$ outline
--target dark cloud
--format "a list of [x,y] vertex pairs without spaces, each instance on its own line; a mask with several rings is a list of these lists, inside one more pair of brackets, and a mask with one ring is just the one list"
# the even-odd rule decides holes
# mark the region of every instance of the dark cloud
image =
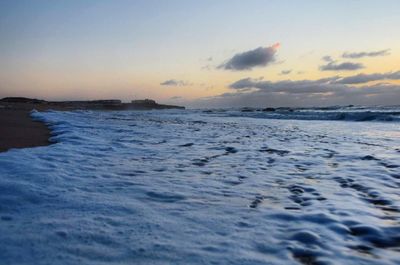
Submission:
[[345,84],[360,84],[369,82],[373,81],[392,80],[400,80],[400,71],[396,71],[398,72],[381,73],[365,74],[360,74],[343,78],[337,81],[336,82],[336,83]]
[[293,71],[291,70],[282,70],[279,75],[287,75],[291,73]]
[[321,60],[328,62],[333,62],[334,61],[331,56],[325,56],[321,58],[323,59]]
[[259,84],[259,82],[258,81],[251,78],[245,78],[240,80],[239,80],[229,85],[230,88],[238,90],[248,90],[253,88],[257,88],[257,84]]
[[[346,84],[340,82],[343,78],[336,76],[314,80],[286,80],[274,82],[248,78],[242,79],[232,83],[229,87],[236,90],[245,91],[250,88],[257,89],[256,92],[262,92],[286,94],[304,94],[302,93],[311,94],[346,94],[350,92],[365,92],[372,93],[372,89],[375,93],[385,87],[394,87],[389,85],[380,84],[373,86],[369,86],[357,87]],[[394,86],[400,89],[400,86]],[[369,88],[366,90],[362,89]]]
[[337,61],[328,61],[328,63],[319,67],[320,70],[323,71],[352,71],[362,69],[364,68],[364,65],[360,63],[347,62],[339,63],[335,62]]
[[376,51],[370,52],[350,52],[352,53],[347,52],[343,53],[342,56],[344,58],[349,58],[356,59],[366,57],[370,57],[385,56],[390,54],[389,51],[391,50],[387,49],[385,50]]
[[218,69],[233,70],[239,71],[242,70],[250,70],[255,67],[260,67],[265,66],[275,61],[275,55],[279,47],[278,43],[268,47],[260,47],[253,50],[248,51],[236,54],[230,59],[223,63],[217,67]]
[[229,87],[236,90],[242,91],[246,91],[250,89],[256,89],[259,91],[266,91],[276,93],[287,93],[291,94],[312,93],[325,93],[330,92],[334,89],[342,89],[344,85],[340,84],[334,82],[341,77],[331,77],[315,80],[298,80],[300,81],[285,80],[276,82],[259,80],[260,79],[245,78],[232,83]]
[[199,107],[238,107],[251,106],[255,107],[270,106],[276,107],[281,106],[317,106],[340,105],[354,104],[371,105],[381,105],[398,104],[400,97],[400,85],[390,84],[381,84],[358,86],[340,83],[343,78],[336,76],[315,80],[286,80],[274,82],[259,79],[245,78],[237,81],[228,86],[234,91],[214,97],[205,98],[191,103],[192,106]]
[[180,96],[174,96],[169,98],[171,100],[181,100],[184,98]]
[[160,84],[160,85],[165,86],[187,86],[191,85],[191,84],[185,81],[181,80],[169,79],[171,80],[167,80],[161,83]]
[[263,107],[267,106],[276,107],[281,107],[285,106],[290,107],[332,106],[333,105],[347,105],[351,104],[358,105],[393,105],[398,104],[400,97],[400,86],[392,85],[376,85],[372,86],[367,86],[359,88],[353,88],[355,87],[340,89],[324,93],[293,93],[273,92],[262,90],[251,92],[245,92],[227,93],[214,97],[204,98],[187,104],[194,107],[220,108],[223,107]]
[[251,78],[247,78],[241,79],[229,85],[229,88],[243,92],[252,89],[262,90],[272,92],[279,92],[295,94],[304,93],[318,93],[337,92],[341,90],[347,90],[350,88],[357,88],[350,85],[366,83],[371,81],[392,80],[400,80],[400,71],[395,72],[368,74],[360,74],[343,78],[339,76],[335,76],[314,80],[295,80],[297,81],[287,80],[279,81],[275,82],[262,80],[262,78],[255,79]]

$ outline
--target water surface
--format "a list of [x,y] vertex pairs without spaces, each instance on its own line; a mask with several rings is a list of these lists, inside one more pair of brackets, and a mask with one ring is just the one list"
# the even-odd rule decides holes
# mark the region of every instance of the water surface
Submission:
[[357,122],[353,121],[273,119],[260,112],[222,111],[207,112],[199,111],[101,112],[75,111],[62,112],[32,113],[35,118],[44,120],[52,126],[55,144],[45,147],[15,150],[0,154],[0,260],[6,264],[397,264],[400,260],[400,124],[394,120]]

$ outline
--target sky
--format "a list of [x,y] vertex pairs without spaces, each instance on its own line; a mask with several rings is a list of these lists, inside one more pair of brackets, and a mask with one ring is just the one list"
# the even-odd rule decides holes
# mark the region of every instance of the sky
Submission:
[[363,105],[394,105],[400,103],[400,0],[329,0],[325,1],[303,0],[251,0],[247,1],[237,0],[142,0],[0,0],[0,97],[13,96],[22,96],[56,100],[72,100],[117,98],[127,102],[133,99],[151,98],[164,103],[177,104],[193,107],[294,106]]

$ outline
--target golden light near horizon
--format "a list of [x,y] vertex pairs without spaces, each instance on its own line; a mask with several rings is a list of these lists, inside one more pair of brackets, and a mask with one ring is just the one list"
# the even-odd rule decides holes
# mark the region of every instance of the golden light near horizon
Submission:
[[[240,93],[230,85],[244,78],[261,79],[269,82],[312,80],[337,76],[345,77],[360,74],[379,74],[399,71],[400,38],[393,34],[399,19],[391,7],[374,5],[357,6],[359,11],[344,22],[337,18],[348,18],[348,7],[357,4],[304,3],[297,13],[285,8],[285,3],[256,1],[251,5],[244,5],[235,1],[228,5],[224,0],[212,6],[202,3],[189,2],[183,5],[174,1],[168,6],[162,5],[169,13],[150,13],[155,7],[145,2],[125,2],[120,5],[106,2],[77,4],[70,2],[50,3],[38,1],[30,10],[22,5],[16,7],[10,2],[3,2],[0,32],[1,39],[0,84],[1,96],[27,95],[52,99],[120,98],[128,101],[133,97],[149,97],[163,101],[178,100],[185,104],[194,104],[196,100],[230,93],[238,96],[234,104],[240,102]],[[301,10],[318,10],[323,7],[332,9],[331,13],[322,16],[316,11],[304,16]],[[345,52],[362,53],[359,57],[343,58]],[[332,98],[331,104],[347,104],[346,99]],[[298,105],[298,100],[287,98],[281,104]],[[383,80],[389,84],[398,85],[399,79]],[[378,19],[365,21],[371,13]],[[314,98],[315,102],[305,102],[301,104],[319,104],[318,99]],[[371,30],[367,36],[363,31],[366,26]],[[332,62],[325,62],[322,58],[330,56]],[[263,13],[268,10],[276,10],[267,16]],[[390,51],[375,55],[375,52],[384,50]],[[186,10],[190,16],[176,10]],[[170,85],[160,85],[171,79]],[[265,95],[265,105],[271,104]],[[376,104],[386,104],[378,98]],[[224,19],[218,16],[223,11]],[[326,99],[320,104],[328,104]],[[352,69],[339,69],[346,66]]]

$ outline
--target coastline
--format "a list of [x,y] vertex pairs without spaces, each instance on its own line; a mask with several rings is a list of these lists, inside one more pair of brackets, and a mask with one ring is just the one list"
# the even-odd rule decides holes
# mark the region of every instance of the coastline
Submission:
[[52,144],[49,140],[51,133],[50,129],[43,123],[39,121],[35,121],[30,115],[31,110],[43,111],[52,110],[68,111],[81,109],[88,110],[140,110],[163,109],[184,109],[184,107],[178,106],[159,104],[152,100],[147,99],[143,100],[135,100],[130,103],[123,103],[119,100],[105,100],[83,101],[64,101],[56,102],[20,97],[9,97],[0,99],[0,152],[4,152],[14,148],[25,148],[42,146],[46,146]]
[[34,121],[30,115],[30,109],[0,109],[0,152],[5,152],[14,148],[24,148],[44,146],[50,145],[51,143],[49,139],[51,135],[50,130],[45,124],[39,121]]

